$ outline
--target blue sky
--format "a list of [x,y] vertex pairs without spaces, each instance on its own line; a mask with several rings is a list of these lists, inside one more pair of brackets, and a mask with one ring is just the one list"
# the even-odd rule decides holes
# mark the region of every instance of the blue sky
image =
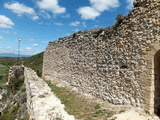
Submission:
[[88,30],[95,29],[101,27],[105,27],[113,25],[116,21],[115,19],[118,14],[122,14],[127,15],[132,8],[133,0],[0,0],[0,53],[17,53],[17,48],[18,44],[17,40],[20,39],[22,40],[20,44],[21,45],[20,50],[20,54],[32,55],[36,54],[40,52],[44,51],[50,41],[58,40],[59,37],[64,37],[69,35],[79,30]]

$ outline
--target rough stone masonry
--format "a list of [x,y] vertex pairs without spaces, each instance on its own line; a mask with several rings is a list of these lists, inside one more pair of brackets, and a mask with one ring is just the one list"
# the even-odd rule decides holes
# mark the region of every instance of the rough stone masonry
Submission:
[[61,38],[57,41],[51,42],[46,49],[44,54],[43,69],[43,77],[47,78],[48,75],[54,79],[58,79],[62,81],[65,81],[87,93],[89,93],[99,98],[110,102],[114,104],[118,104],[129,105],[137,106],[148,110],[152,113],[160,114],[160,0],[135,0],[134,3],[134,7],[132,11],[126,16],[119,15],[124,19],[117,18],[117,23],[111,27],[103,28],[97,30],[79,31],[67,37]]

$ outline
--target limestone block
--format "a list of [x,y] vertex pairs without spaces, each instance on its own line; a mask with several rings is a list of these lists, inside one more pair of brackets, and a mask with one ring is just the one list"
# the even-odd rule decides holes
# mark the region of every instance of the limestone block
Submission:
[[153,99],[153,94],[155,93],[148,91],[146,91],[142,90],[141,93],[141,94],[143,97],[149,99],[150,101],[152,97]]
[[145,78],[147,79],[142,79],[142,83],[141,81],[142,85],[148,86],[151,86],[153,81],[149,80],[151,79]]

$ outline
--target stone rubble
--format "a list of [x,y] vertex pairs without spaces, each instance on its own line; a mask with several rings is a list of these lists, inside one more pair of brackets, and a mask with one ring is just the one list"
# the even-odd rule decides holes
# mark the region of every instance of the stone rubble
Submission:
[[59,118],[59,119],[64,120],[75,120],[74,116],[70,115],[68,115],[66,111],[64,109],[65,106],[62,104],[61,103],[61,102],[53,93],[45,81],[37,76],[35,72],[29,68],[26,68],[25,66],[25,70],[24,74],[25,76],[25,80],[27,95],[27,103],[28,111],[30,116],[30,120],[55,120]]

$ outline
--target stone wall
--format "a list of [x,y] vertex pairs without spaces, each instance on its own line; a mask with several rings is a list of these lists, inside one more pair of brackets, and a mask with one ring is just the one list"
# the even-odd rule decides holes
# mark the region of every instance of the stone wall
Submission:
[[75,120],[74,116],[68,114],[64,109],[65,106],[62,104],[61,103],[61,102],[53,93],[45,81],[41,78],[37,76],[36,72],[29,68],[27,68],[25,67],[24,71],[25,81],[27,96],[27,106],[28,112],[30,116],[30,120],[59,120],[57,119],[64,120]]
[[18,79],[23,77],[24,71],[24,67],[22,66],[14,66],[10,67],[10,68],[8,76],[8,80],[6,84],[8,85],[11,84]]
[[[156,53],[160,48],[160,4],[159,0],[137,0],[134,2],[135,8],[126,16],[119,20],[117,17],[117,23],[111,27],[106,28],[102,28],[98,30],[82,31],[77,32],[67,37],[61,38],[57,41],[51,42],[46,49],[43,60],[43,77],[47,78],[47,76],[64,81],[66,81],[72,85],[80,89],[97,97],[110,102],[114,104],[120,104],[138,106],[150,110],[150,112],[159,112],[160,105],[157,101],[158,97],[156,97],[158,93],[159,88],[155,86],[156,79],[154,80],[155,73],[154,65],[159,63],[155,59],[160,60],[160,54],[158,57],[154,57]],[[157,77],[158,80],[160,77]]]

